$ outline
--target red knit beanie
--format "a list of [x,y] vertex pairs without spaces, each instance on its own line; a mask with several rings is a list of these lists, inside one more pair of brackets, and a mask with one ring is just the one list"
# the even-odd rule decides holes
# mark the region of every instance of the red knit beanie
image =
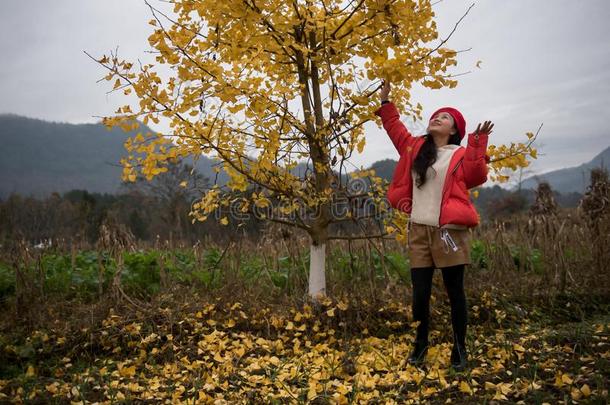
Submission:
[[464,138],[466,130],[466,124],[465,120],[463,116],[457,109],[450,107],[443,107],[434,112],[431,117],[430,120],[437,114],[442,112],[446,112],[450,114],[453,118],[461,140]]

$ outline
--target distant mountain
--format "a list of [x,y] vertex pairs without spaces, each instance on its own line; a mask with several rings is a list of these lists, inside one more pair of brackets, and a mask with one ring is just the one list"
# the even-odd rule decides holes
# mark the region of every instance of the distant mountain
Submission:
[[13,192],[28,195],[43,196],[55,191],[62,192],[77,188],[100,192],[112,193],[119,187],[122,170],[119,166],[119,159],[126,154],[123,145],[127,135],[119,129],[108,131],[101,124],[78,124],[54,123],[12,115],[1,115],[0,121],[0,195],[5,196]]
[[375,174],[380,177],[390,182],[392,178],[395,168],[397,164],[397,161],[390,159],[385,159],[383,160],[377,161],[372,164],[370,168],[375,170]]
[[[109,132],[103,124],[78,124],[56,123],[14,115],[0,115],[0,185],[0,198],[5,198],[12,193],[16,193],[38,197],[44,197],[53,192],[63,193],[75,189],[86,190],[92,193],[115,193],[120,192],[122,168],[119,163],[121,158],[128,154],[123,145],[126,139],[138,132],[152,131],[142,124],[140,128],[132,133],[126,133],[116,127]],[[216,181],[220,185],[226,184],[229,178],[222,169],[218,174],[213,168],[221,166],[217,160],[202,156],[194,163],[197,171],[212,182]],[[312,172],[312,163],[301,162],[291,172],[295,175],[302,177],[307,171]],[[185,159],[185,163],[193,165],[193,158]]]
[[[42,197],[54,192],[64,192],[75,189],[81,189],[101,193],[118,193],[121,183],[121,168],[118,161],[127,154],[123,146],[124,141],[133,134],[128,134],[117,128],[109,131],[101,124],[71,124],[50,122],[13,115],[0,115],[0,198],[5,198],[12,193]],[[610,146],[589,162],[579,166],[546,173],[526,179],[522,184],[522,188],[536,188],[539,180],[547,180],[553,189],[561,193],[583,192],[584,187],[588,185],[590,168],[610,164]],[[371,167],[378,176],[390,181],[397,163],[390,158],[375,162]],[[213,168],[218,162],[202,155],[196,164],[198,171],[213,182],[217,175]],[[302,162],[293,170],[293,174],[302,176],[312,166]],[[221,170],[216,181],[223,186],[227,181],[227,175]],[[147,132],[147,128],[142,126],[138,131]],[[192,164],[192,159],[185,162]]]
[[[0,198],[4,198],[13,192],[38,197],[42,197],[54,192],[64,192],[75,189],[81,189],[101,193],[117,193],[121,184],[121,174],[120,159],[128,154],[122,145],[127,137],[133,135],[116,128],[109,131],[103,124],[74,124],[50,122],[13,115],[0,115]],[[213,181],[215,176],[213,169],[214,161],[202,156],[196,166],[201,173]],[[222,171],[219,175],[219,184],[227,180]],[[151,131],[145,127],[141,127],[138,132]]]
[[573,167],[561,169],[529,177],[522,182],[522,188],[535,189],[541,181],[545,181],[549,183],[552,189],[564,193],[574,192],[583,193],[590,182],[590,172],[592,168],[603,166],[608,168],[610,164],[610,147],[608,147],[596,156],[589,162]]

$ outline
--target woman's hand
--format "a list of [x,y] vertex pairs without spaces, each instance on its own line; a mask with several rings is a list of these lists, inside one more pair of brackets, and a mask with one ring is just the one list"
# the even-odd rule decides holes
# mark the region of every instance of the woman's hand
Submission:
[[491,131],[494,125],[491,121],[485,121],[482,127],[481,128],[481,123],[478,124],[477,128],[474,133],[476,134],[474,135],[485,134],[491,134],[492,131]]
[[382,80],[382,86],[380,94],[380,98],[382,102],[388,100],[389,94],[391,89],[390,88],[390,83],[386,80]]

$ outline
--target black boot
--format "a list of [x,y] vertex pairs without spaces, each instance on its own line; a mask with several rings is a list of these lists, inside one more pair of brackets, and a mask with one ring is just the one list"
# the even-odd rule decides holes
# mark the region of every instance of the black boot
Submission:
[[465,345],[458,343],[454,343],[451,354],[451,367],[456,371],[463,371],[467,367],[468,359],[468,354]]
[[419,365],[423,363],[425,359],[428,349],[428,343],[421,341],[415,341],[414,348],[408,359],[408,363],[412,365]]

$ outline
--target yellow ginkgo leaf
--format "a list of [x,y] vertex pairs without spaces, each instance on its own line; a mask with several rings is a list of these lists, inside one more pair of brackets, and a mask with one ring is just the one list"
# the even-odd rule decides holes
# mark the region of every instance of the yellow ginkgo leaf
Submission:
[[35,377],[36,375],[35,368],[31,365],[29,365],[26,372],[26,377]]
[[133,366],[127,367],[125,367],[119,366],[119,372],[120,376],[125,377],[132,377],[135,375],[136,371],[136,367],[134,364]]
[[471,395],[473,394],[473,392],[471,388],[467,382],[465,381],[461,381],[459,385],[459,390],[464,393]]
[[525,348],[522,345],[518,344],[514,344],[513,346],[513,350],[517,352],[525,352]]

